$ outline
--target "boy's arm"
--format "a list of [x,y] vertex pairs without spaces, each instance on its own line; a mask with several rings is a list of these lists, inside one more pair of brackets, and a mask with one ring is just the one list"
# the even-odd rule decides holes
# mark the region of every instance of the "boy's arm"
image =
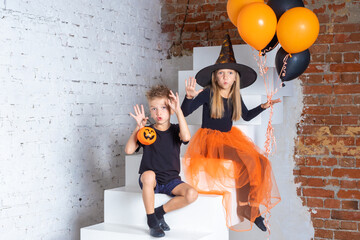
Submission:
[[180,132],[179,135],[182,142],[186,142],[190,141],[191,135],[185,118],[181,109],[181,107],[176,113],[177,118],[178,120]]
[[179,129],[180,129],[179,135],[180,139],[184,142],[188,142],[190,140],[191,136],[187,123],[182,110],[181,110],[179,98],[178,94],[177,92],[175,96],[171,90],[170,92],[170,99],[168,102],[168,103],[171,108],[175,113],[177,117],[179,125]]
[[148,117],[145,117],[145,113],[143,105],[140,107],[137,105],[134,106],[135,115],[131,113],[130,112],[130,116],[134,118],[136,120],[137,124],[137,125],[130,137],[125,147],[125,153],[127,154],[131,154],[135,152],[139,145],[137,143],[137,134],[140,129],[145,126],[147,121]]
[[140,129],[141,128],[137,125],[133,132],[129,138],[126,144],[125,149],[125,153],[128,154],[133,154],[135,151],[139,146],[137,143],[137,134]]

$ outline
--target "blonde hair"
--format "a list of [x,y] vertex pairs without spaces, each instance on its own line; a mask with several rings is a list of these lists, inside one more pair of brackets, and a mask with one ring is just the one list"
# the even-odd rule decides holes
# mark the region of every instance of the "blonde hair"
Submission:
[[163,85],[158,85],[151,87],[151,89],[150,90],[146,92],[146,96],[148,100],[151,100],[155,98],[165,98],[169,99],[170,90],[167,86]]
[[[222,97],[220,94],[220,85],[219,87],[216,77],[216,73],[220,70],[217,70],[212,73],[211,86],[212,92],[211,104],[210,102],[211,108],[211,118],[213,118],[218,119],[223,117],[224,113],[224,106],[223,102]],[[227,103],[229,107],[230,105],[230,100],[231,102],[233,107],[232,116],[232,120],[235,121],[239,120],[241,116],[241,106],[240,83],[240,77],[239,73],[235,71],[236,73],[235,80],[232,86],[231,87]]]

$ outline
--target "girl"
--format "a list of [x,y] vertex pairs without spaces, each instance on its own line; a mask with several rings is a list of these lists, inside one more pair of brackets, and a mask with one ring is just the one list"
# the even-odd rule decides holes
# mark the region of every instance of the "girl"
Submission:
[[186,117],[203,104],[202,125],[191,140],[184,158],[184,163],[187,181],[201,193],[223,195],[223,203],[226,213],[228,227],[236,231],[250,230],[254,222],[262,231],[266,231],[261,214],[266,212],[280,201],[280,198],[269,161],[255,144],[237,128],[232,126],[232,122],[242,118],[247,121],[251,120],[267,108],[281,100],[277,99],[269,101],[251,110],[247,109],[241,98],[240,89],[248,86],[255,82],[256,78],[255,71],[244,65],[236,63],[228,34],[223,43],[220,55],[216,63],[199,71],[196,76],[198,84],[206,88],[198,91],[195,90],[196,81],[193,77],[185,81],[186,95],[181,108]]

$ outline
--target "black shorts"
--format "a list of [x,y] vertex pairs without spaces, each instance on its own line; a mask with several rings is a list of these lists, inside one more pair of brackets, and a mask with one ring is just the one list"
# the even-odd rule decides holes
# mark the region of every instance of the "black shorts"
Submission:
[[[154,190],[155,193],[163,193],[168,195],[172,197],[176,196],[172,194],[172,190],[177,186],[182,183],[184,183],[183,181],[177,178],[172,180],[166,184],[160,184],[156,183]],[[139,177],[139,183],[141,190],[143,186],[143,185],[141,181],[141,174]]]

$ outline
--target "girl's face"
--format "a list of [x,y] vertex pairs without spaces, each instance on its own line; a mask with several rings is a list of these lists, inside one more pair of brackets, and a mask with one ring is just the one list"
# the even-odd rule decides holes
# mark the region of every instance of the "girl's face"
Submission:
[[227,69],[221,69],[216,72],[216,78],[217,82],[220,87],[221,88],[225,90],[230,90],[232,86],[236,79],[236,72],[235,70]]

